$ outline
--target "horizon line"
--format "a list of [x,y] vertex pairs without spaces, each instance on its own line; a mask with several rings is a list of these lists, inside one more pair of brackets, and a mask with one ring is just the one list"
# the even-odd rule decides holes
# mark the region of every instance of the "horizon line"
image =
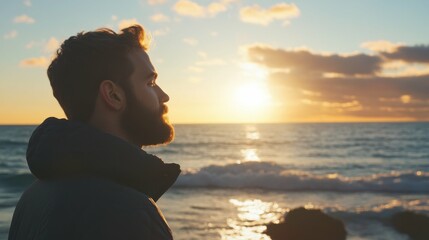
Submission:
[[[369,123],[367,124],[382,123],[429,123],[429,120],[403,121],[399,120],[397,121],[296,121],[274,122],[184,122],[172,123],[172,125],[230,125],[253,124],[262,125],[265,124],[362,124]],[[37,126],[42,123],[0,123],[0,126]]]

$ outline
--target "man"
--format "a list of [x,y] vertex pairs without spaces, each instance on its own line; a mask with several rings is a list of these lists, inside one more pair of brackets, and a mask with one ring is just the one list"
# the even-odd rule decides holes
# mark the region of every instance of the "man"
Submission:
[[171,231],[164,217],[155,203],[175,181],[180,173],[180,167],[176,164],[166,164],[160,159],[141,150],[142,146],[170,143],[173,139],[174,131],[166,116],[169,97],[156,83],[157,75],[146,51],[148,46],[143,28],[139,24],[124,29],[118,34],[109,29],[101,29],[92,32],[80,33],[67,39],[61,46],[48,69],[48,75],[54,94],[69,120],[48,118],[36,129],[30,139],[27,151],[27,160],[30,170],[39,179],[24,192],[15,210],[9,234],[9,240],[34,239],[172,239]]

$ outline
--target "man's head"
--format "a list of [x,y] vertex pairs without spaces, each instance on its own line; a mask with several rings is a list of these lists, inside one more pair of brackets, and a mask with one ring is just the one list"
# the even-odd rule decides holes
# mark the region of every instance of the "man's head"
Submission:
[[145,145],[151,145],[170,142],[174,134],[173,128],[166,117],[167,109],[165,104],[170,98],[155,82],[157,74],[146,52],[148,46],[143,28],[137,25],[123,29],[119,35],[110,29],[102,29],[92,32],[80,33],[64,41],[48,69],[48,76],[55,96],[69,119],[89,123],[140,146]]

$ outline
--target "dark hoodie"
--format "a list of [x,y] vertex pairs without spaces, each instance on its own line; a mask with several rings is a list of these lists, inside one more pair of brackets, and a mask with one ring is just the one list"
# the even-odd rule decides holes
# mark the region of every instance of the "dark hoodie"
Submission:
[[172,239],[171,232],[162,214],[155,203],[171,186],[176,180],[180,172],[180,166],[176,164],[166,164],[160,159],[112,135],[100,131],[84,123],[53,118],[47,118],[33,133],[28,144],[27,155],[27,160],[30,170],[38,179],[22,196],[15,210],[9,234],[9,240],[32,239]]

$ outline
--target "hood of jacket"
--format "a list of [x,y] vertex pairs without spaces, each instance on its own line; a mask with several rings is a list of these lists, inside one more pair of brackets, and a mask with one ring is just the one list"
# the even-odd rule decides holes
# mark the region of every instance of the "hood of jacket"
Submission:
[[181,171],[179,165],[172,163],[166,164],[159,157],[147,153],[141,149],[117,137],[101,131],[87,124],[80,122],[50,117],[35,129],[29,141],[27,152],[27,162],[31,172],[40,180],[51,180],[70,177],[85,176],[94,176],[104,178],[132,188],[145,194],[156,201],[173,185]]

